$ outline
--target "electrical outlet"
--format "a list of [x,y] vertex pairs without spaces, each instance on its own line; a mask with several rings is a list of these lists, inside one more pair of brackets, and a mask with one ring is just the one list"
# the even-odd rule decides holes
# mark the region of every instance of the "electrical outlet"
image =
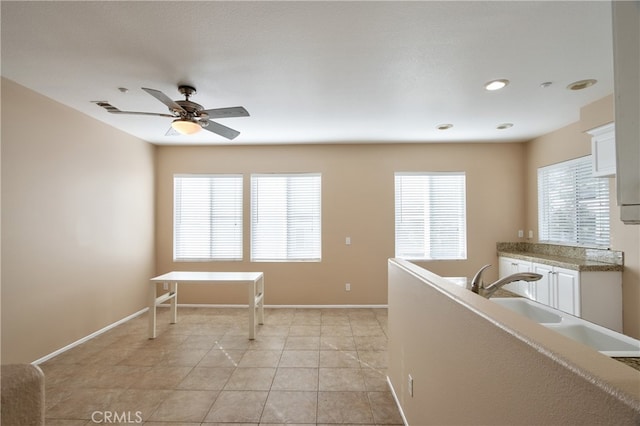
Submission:
[[164,284],[163,282],[163,290],[168,290],[169,288],[169,284],[165,282]]
[[413,397],[413,379],[411,375],[408,375],[408,392],[411,397]]
[[523,238],[524,236],[524,230],[518,230],[518,236],[519,238]]
[[345,244],[347,245],[351,245],[351,237],[346,236],[348,237],[345,238]]
[[351,285],[350,283],[346,283],[345,286],[345,291],[351,291]]

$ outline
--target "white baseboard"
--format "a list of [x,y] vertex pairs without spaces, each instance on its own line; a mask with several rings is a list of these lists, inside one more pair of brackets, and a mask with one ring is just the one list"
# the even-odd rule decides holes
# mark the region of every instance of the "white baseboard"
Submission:
[[[371,309],[386,309],[388,305],[384,304],[382,305],[267,305],[263,306],[266,308],[281,309],[279,308],[298,309],[348,309],[368,308]],[[179,304],[176,306],[180,307],[209,308],[248,308],[248,304]],[[171,305],[167,303],[164,303],[157,306],[167,307]]]
[[42,363],[56,356],[81,344],[91,339],[112,329],[113,328],[147,312],[149,308],[147,307],[135,313],[113,323],[72,343],[49,354],[32,362],[31,365],[37,365]]
[[360,305],[362,304],[354,305],[345,305],[339,304],[341,305],[265,305],[265,308],[280,308],[311,309],[357,309],[361,308],[378,309],[386,309],[388,305],[384,304],[376,305]]
[[387,382],[389,386],[390,390],[401,416],[403,423],[405,426],[409,426],[409,424],[405,416],[399,401],[396,394],[395,390],[390,380],[389,376],[387,376]]

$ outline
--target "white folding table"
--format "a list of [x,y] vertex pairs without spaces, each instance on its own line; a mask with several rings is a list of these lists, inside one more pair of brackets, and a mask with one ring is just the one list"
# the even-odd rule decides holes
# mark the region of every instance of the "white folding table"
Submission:
[[[248,285],[249,325],[249,339],[254,339],[256,330],[256,318],[259,325],[264,323],[264,277],[262,272],[211,272],[189,271],[173,271],[151,279],[149,289],[149,338],[153,340],[156,336],[156,306],[170,299],[171,323],[177,323],[177,305],[178,283],[212,284],[221,283],[231,283]],[[156,283],[169,283],[169,291],[157,297]]]

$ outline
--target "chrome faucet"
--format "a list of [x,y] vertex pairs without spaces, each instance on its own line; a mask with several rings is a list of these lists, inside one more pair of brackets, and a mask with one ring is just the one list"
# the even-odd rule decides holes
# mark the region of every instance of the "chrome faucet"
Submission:
[[505,285],[517,281],[528,281],[528,282],[540,280],[543,276],[541,274],[526,272],[517,273],[504,277],[485,287],[482,281],[482,275],[483,271],[492,265],[488,264],[482,267],[475,275],[472,280],[471,287],[471,291],[488,299],[499,289]]

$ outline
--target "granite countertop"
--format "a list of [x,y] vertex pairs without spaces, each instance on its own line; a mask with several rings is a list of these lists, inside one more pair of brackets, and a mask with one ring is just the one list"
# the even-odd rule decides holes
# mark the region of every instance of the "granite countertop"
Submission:
[[640,371],[640,358],[636,357],[627,357],[623,358],[612,358],[627,365],[630,367]]
[[556,266],[579,271],[623,271],[624,267],[624,252],[602,249],[590,249],[586,248],[546,244],[526,243],[518,242],[516,243],[497,243],[496,247],[499,256],[504,256],[523,260],[534,261],[552,266]]
[[590,260],[551,255],[525,252],[498,251],[498,256],[504,256],[518,259],[534,261],[554,266],[580,271],[622,271],[624,267],[621,265]]

